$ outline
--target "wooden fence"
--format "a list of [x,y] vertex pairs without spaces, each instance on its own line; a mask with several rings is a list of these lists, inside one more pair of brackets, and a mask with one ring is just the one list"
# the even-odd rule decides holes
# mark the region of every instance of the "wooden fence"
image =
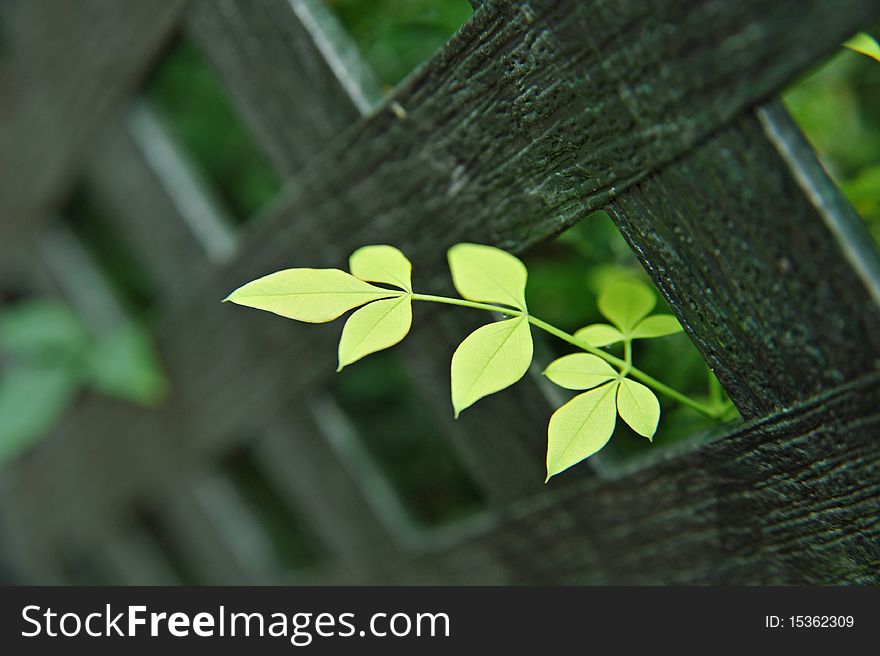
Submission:
[[[88,254],[55,217],[74,184],[87,183],[156,285],[156,339],[175,394],[150,411],[89,394],[80,400],[50,437],[0,473],[0,537],[15,575],[28,582],[201,583],[878,583],[880,575],[880,257],[864,229],[774,95],[778,90],[880,15],[876,0],[487,1],[432,59],[384,98],[373,76],[325,7],[315,0],[10,1],[0,6],[4,36],[0,59],[0,269],[4,283],[65,296],[102,330],[120,314]],[[354,422],[327,389],[334,334],[223,306],[217,300],[244,281],[287,266],[338,266],[363,243],[394,243],[436,281],[442,280],[446,246],[468,239],[522,252],[600,208],[606,208],[742,414],[745,423],[621,469],[582,466],[548,486],[542,485],[546,422],[551,410],[534,376],[451,423],[447,397],[448,346],[463,335],[467,319],[451,315],[418,325],[403,358],[417,389],[485,499],[485,510],[464,520],[425,526],[413,520],[403,494],[372,459]],[[181,32],[206,54],[246,124],[285,184],[267,212],[237,229],[138,91],[149,71]],[[223,464],[242,452],[262,482],[317,545],[306,565],[285,564],[257,510]]]

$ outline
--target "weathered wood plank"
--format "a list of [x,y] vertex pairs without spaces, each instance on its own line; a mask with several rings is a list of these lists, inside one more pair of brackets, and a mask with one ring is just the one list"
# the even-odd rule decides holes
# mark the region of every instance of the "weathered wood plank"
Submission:
[[127,525],[122,529],[118,528],[110,534],[92,536],[94,556],[104,563],[108,581],[120,585],[145,586],[178,585],[182,583],[168,565],[159,549],[141,529]]
[[0,227],[4,236],[0,243],[9,244],[8,236],[24,228],[32,230],[71,181],[83,147],[117,104],[129,94],[173,28],[184,4],[183,0],[170,0],[160,3],[109,3],[101,0],[67,3],[41,0],[24,4],[16,15],[15,34],[0,68],[0,168],[4,173],[0,180],[0,214],[5,218]]
[[777,414],[746,425],[705,446],[615,481],[584,481],[561,492],[554,489],[512,508],[497,526],[468,541],[407,560],[378,559],[361,581],[366,583],[575,584],[877,584],[880,579],[880,440],[880,374],[875,373]]
[[392,545],[401,541],[400,517],[387,519],[388,507],[370,496],[370,487],[351,470],[352,463],[346,462],[337,448],[326,448],[335,441],[312,418],[313,411],[301,405],[295,412],[291,411],[252,444],[254,456],[267,480],[288,499],[298,515],[303,517],[340,568],[348,566],[355,570],[364,566],[373,551],[393,550]]
[[287,176],[299,170],[312,156],[374,106],[382,98],[378,84],[328,10],[317,0],[197,0],[192,2],[186,15],[187,31],[217,69],[257,139],[281,174]]
[[107,219],[117,225],[154,283],[160,301],[171,306],[184,295],[193,272],[229,257],[236,246],[230,221],[168,134],[148,108],[141,106],[110,122],[99,139],[87,166],[86,181],[97,202],[106,208]]
[[240,496],[222,474],[214,472],[200,476],[196,474],[176,486],[169,486],[165,494],[153,501],[162,523],[196,581],[211,585],[256,585],[270,583],[279,571],[264,531],[255,525],[251,513],[244,507]]
[[[651,275],[668,298],[694,341],[744,415],[754,417],[858,376],[862,372],[880,366],[880,259],[865,228],[819,165],[810,147],[779,107],[761,123],[756,116],[746,116],[670,166],[632,188],[609,206],[609,211]],[[786,162],[767,134],[772,130],[796,159]],[[812,168],[806,176],[801,165]]]

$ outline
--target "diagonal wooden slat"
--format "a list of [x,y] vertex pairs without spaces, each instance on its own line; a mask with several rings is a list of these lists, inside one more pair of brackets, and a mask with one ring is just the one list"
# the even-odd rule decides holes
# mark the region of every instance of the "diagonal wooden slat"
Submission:
[[[855,377],[875,367],[880,355],[880,258],[865,227],[818,164],[813,153],[780,106],[760,119],[749,114],[670,166],[632,188],[609,206],[610,212],[659,287],[666,294],[693,339],[744,416],[755,417]],[[786,162],[780,148],[792,156]],[[809,166],[809,178],[802,177]]]
[[0,168],[4,173],[0,180],[0,233],[4,244],[21,231],[32,232],[71,182],[83,148],[119,103],[130,93],[175,25],[184,4],[183,0],[170,0],[158,4],[138,3],[131,5],[94,0],[72,3],[58,3],[50,0],[23,3],[15,17],[15,35],[0,66]]
[[877,585],[880,554],[880,443],[875,439],[880,426],[880,375],[873,373],[774,415],[749,423],[701,448],[613,481],[585,481],[564,491],[552,491],[516,507],[482,535],[402,561],[377,558],[376,568],[364,572],[362,583],[405,584],[857,584]]
[[318,0],[194,0],[187,11],[185,24],[188,33],[204,52],[222,77],[253,133],[280,173],[285,176],[295,173],[316,153],[380,101],[381,95],[378,83],[328,9]]
[[105,210],[106,219],[114,223],[149,275],[160,302],[169,308],[186,295],[188,283],[194,272],[229,257],[235,248],[235,237],[230,227],[231,223],[199,177],[182,155],[177,145],[148,108],[141,106],[109,122],[97,143],[86,169],[85,181],[96,202]]

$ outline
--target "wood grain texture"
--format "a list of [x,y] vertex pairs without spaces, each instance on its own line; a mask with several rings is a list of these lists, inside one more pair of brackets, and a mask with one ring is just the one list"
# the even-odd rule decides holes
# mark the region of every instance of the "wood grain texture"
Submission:
[[[646,179],[612,202],[608,209],[644,265],[672,305],[689,334],[745,417],[756,417],[880,367],[880,258],[863,224],[815,160],[815,155],[781,108],[776,107],[769,126],[748,114],[672,165]],[[785,144],[794,159],[787,163],[766,133],[774,126],[785,129]],[[808,179],[799,175],[803,167],[812,168]]]
[[554,489],[512,508],[494,527],[470,540],[404,561],[377,561],[379,568],[365,574],[364,583],[431,584],[877,584],[880,579],[880,441],[880,375],[874,373],[787,410],[744,426],[714,442],[615,481],[585,481],[562,492]]
[[[169,0],[158,3],[117,3],[100,0],[67,3],[39,0],[25,3],[15,16],[15,34],[0,66],[0,169],[0,213],[4,217],[0,230],[7,237],[22,229],[31,230],[59,198],[74,176],[83,148],[119,103],[136,88],[138,81],[174,27],[184,0]],[[10,243],[5,237],[0,243]]]
[[230,221],[168,133],[147,107],[140,107],[109,120],[96,144],[85,171],[85,182],[94,199],[105,211],[106,219],[114,223],[149,276],[159,303],[167,309],[185,297],[193,273],[229,256],[236,247]]

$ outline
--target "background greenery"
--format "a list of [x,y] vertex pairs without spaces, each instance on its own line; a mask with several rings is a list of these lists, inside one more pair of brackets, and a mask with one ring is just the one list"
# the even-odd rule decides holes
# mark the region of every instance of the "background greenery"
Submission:
[[[880,62],[842,47],[837,53],[816,67],[788,89],[783,96],[785,104],[816,150],[822,162],[865,221],[875,240],[880,244]],[[880,26],[876,26],[868,33],[877,38],[880,34]]]

